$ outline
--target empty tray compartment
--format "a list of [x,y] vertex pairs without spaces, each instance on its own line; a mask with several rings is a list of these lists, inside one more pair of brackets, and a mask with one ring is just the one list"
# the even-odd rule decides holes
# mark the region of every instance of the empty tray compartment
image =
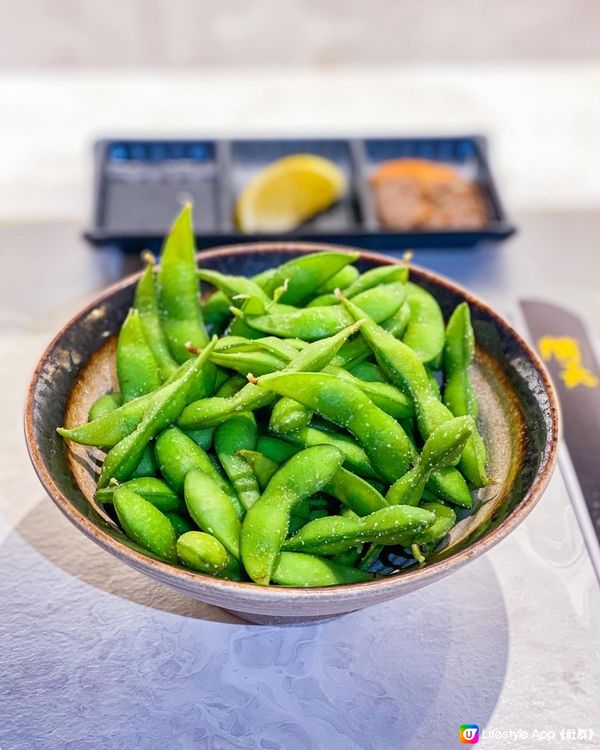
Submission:
[[101,171],[104,176],[97,205],[96,227],[108,229],[114,235],[158,234],[164,236],[184,201],[191,201],[194,206],[194,223],[199,232],[215,232],[219,227],[220,221],[218,196],[219,192],[215,144],[208,141],[137,141],[101,142],[96,146],[101,152],[96,156],[103,162]]

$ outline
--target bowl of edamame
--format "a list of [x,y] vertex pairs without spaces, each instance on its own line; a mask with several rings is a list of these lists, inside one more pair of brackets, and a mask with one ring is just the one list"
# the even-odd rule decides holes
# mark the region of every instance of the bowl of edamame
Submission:
[[548,376],[534,352],[503,318],[465,290],[408,262],[339,246],[276,242],[225,247],[195,255],[190,206],[183,209],[166,240],[159,264],[149,257],[145,270],[108,289],[71,320],[52,341],[37,366],[30,388],[25,418],[26,437],[33,465],[53,501],[84,534],[127,564],[188,595],[232,611],[253,622],[297,622],[336,616],[402,595],[452,572],[502,539],[523,520],[540,497],[554,468],[558,439],[558,408]]

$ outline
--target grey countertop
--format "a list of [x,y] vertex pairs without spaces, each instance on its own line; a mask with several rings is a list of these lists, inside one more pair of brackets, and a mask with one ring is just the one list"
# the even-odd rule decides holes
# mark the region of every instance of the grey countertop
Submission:
[[[528,732],[509,740],[484,735],[480,747],[598,747],[600,735],[600,590],[560,473],[555,476],[543,500],[518,530],[491,552],[445,580],[396,601],[326,623],[293,628],[251,626],[222,611],[188,599],[119,564],[73,529],[46,497],[28,461],[21,426],[26,385],[40,353],[56,330],[99,290],[134,266],[116,253],[92,251],[79,238],[81,228],[74,224],[0,225],[0,401],[3,416],[0,426],[0,669],[0,749],[195,748],[261,750],[385,750],[457,747],[459,724],[477,723],[488,732]],[[600,333],[599,256],[600,215],[573,214],[529,214],[516,218],[523,231],[505,245],[474,250],[422,251],[415,260],[460,282],[509,315],[519,296],[550,298],[582,315],[596,339]],[[546,743],[532,733],[555,732]]]

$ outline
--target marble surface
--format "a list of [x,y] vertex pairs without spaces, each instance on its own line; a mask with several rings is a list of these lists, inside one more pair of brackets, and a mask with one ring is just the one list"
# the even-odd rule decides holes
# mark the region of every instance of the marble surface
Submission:
[[[443,581],[401,599],[327,623],[288,629],[246,625],[220,610],[188,599],[119,564],[72,528],[44,494],[29,464],[20,427],[26,384],[40,352],[56,329],[94,293],[134,265],[115,253],[92,251],[78,239],[79,224],[49,224],[0,226],[4,271],[0,278],[0,544],[0,749],[15,750],[167,748],[175,750],[386,750],[458,747],[458,725],[469,722],[494,730],[553,731],[591,728],[598,743],[600,688],[600,590],[560,474],[556,475],[542,501],[517,531],[487,555]],[[504,246],[473,251],[423,252],[416,260],[461,282],[508,312],[517,293],[551,296],[583,313],[596,336],[600,330],[600,306],[597,293],[598,257],[591,254],[600,231],[598,215],[521,215],[522,234]],[[531,739],[508,742],[483,738],[481,748],[537,748]],[[583,749],[598,745],[584,740],[558,742],[538,744]]]

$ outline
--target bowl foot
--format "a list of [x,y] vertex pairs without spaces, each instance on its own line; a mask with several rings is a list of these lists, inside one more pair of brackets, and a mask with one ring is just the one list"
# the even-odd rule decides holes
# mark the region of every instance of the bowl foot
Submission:
[[348,613],[307,616],[277,616],[266,614],[249,613],[226,609],[225,611],[229,612],[240,619],[253,624],[264,625],[300,626],[305,624],[318,623],[322,623],[337,619]]

